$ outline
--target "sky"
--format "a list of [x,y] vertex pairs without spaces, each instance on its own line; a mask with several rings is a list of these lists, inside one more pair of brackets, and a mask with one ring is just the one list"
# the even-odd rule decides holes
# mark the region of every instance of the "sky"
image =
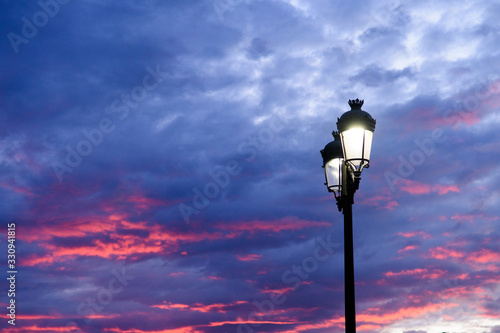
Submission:
[[[220,0],[134,1],[57,0],[23,1],[5,0],[0,3],[0,211],[2,234],[0,238],[2,332],[215,333],[229,332],[344,333],[343,217],[325,186],[320,151],[332,138],[338,116],[349,110],[348,99],[364,99],[363,109],[377,119],[369,169],[364,169],[353,207],[357,329],[359,333],[500,333],[500,168],[498,164],[500,148],[500,72],[500,2],[487,0],[433,1]],[[15,225],[15,297],[8,296],[7,233],[9,224]],[[7,307],[14,298],[16,307],[15,326],[8,322]]]

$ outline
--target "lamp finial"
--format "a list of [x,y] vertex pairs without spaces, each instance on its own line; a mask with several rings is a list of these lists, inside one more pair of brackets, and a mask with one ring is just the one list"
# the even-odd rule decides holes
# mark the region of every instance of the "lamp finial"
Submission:
[[360,109],[364,102],[364,100],[360,100],[357,98],[358,99],[349,100],[348,103],[351,107],[351,109]]

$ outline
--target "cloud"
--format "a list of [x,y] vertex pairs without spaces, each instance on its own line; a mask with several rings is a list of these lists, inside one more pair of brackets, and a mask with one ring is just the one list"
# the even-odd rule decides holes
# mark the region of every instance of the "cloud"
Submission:
[[370,87],[375,87],[386,84],[396,81],[401,78],[411,79],[413,75],[410,68],[406,68],[402,70],[385,70],[375,65],[371,65],[366,68],[362,71],[354,76],[350,78],[351,82],[361,82],[366,85]]
[[[19,331],[65,331],[68,322],[87,332],[184,332],[209,333],[236,331],[241,325],[259,332],[343,331],[343,248],[335,247],[327,260],[310,269],[319,238],[334,244],[343,243],[343,219],[330,192],[326,192],[319,151],[330,139],[337,117],[347,110],[349,98],[365,99],[364,107],[377,121],[369,169],[364,170],[353,208],[354,246],[359,330],[370,332],[496,331],[498,322],[499,232],[497,228],[500,172],[494,156],[498,149],[499,76],[491,68],[498,68],[498,4],[485,1],[464,1],[452,7],[431,1],[404,3],[364,0],[346,2],[289,0],[285,1],[194,1],[154,3],[88,1],[61,3],[58,12],[32,36],[25,25],[45,16],[41,3],[3,3],[0,34],[16,33],[24,39],[17,54],[8,39],[3,37],[0,130],[0,212],[6,222],[16,223],[16,240],[19,292]],[[187,225],[179,209],[181,204],[194,206],[194,196],[211,185],[232,160],[241,168],[202,209],[196,209]],[[116,293],[119,267],[126,267],[137,277]],[[271,296],[278,292],[286,300],[270,309]],[[54,171],[54,163],[67,166],[61,181]],[[109,133],[102,132],[102,120],[115,126]],[[161,76],[153,90],[143,88],[154,84],[152,70]],[[81,161],[74,160],[79,149]]]

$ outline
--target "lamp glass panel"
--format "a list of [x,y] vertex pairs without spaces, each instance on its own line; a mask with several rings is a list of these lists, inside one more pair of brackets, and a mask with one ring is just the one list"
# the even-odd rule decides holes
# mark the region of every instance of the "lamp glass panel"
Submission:
[[360,127],[356,127],[345,131],[341,133],[341,137],[344,155],[345,159],[350,163],[358,170],[364,165],[369,163],[371,147],[372,142],[373,132],[364,129]]
[[342,165],[343,159],[339,158],[334,158],[328,162],[325,166],[325,170],[327,185],[329,189],[335,192],[339,192],[341,187],[342,175]]
[[364,154],[364,159],[368,160],[369,163],[370,158],[372,142],[373,134],[374,133],[368,130],[365,130],[365,135]]

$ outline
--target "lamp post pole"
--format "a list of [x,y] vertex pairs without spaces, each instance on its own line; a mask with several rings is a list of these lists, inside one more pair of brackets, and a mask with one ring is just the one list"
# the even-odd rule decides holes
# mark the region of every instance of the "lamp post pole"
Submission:
[[321,152],[323,159],[323,167],[325,172],[326,184],[329,192],[333,192],[337,201],[338,210],[344,214],[344,251],[345,305],[345,327],[346,333],[356,333],[355,308],[355,289],[353,243],[353,233],[352,206],[354,202],[354,194],[359,186],[361,171],[369,166],[372,138],[376,122],[370,114],[360,109],[364,101],[357,100],[348,100],[352,110],[346,112],[338,120],[337,124],[338,132],[332,132],[335,140],[327,144]]
[[[345,325],[346,333],[356,333],[355,310],[355,287],[354,266],[353,243],[353,231],[352,208],[354,194],[350,186],[344,186],[347,192],[344,198],[343,206],[344,224],[344,254],[345,304]],[[345,174],[349,172],[344,161],[343,166]],[[346,178],[351,177],[346,175],[347,176]]]
[[339,210],[341,210],[344,216],[344,266],[345,312],[345,329],[346,333],[356,333],[355,308],[355,287],[354,266],[353,243],[353,229],[352,206],[354,202],[354,194],[358,186],[360,178],[352,176],[354,175],[344,160],[342,163],[342,170],[341,189],[340,196],[337,196],[337,203]]

